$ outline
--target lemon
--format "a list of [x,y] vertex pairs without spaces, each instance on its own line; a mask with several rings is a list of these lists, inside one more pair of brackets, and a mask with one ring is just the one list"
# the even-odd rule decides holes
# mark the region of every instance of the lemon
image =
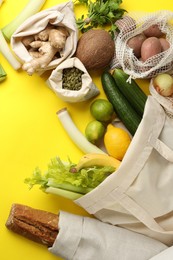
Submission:
[[121,128],[113,126],[112,124],[108,124],[105,135],[104,136],[104,144],[107,151],[109,155],[119,160],[122,160],[130,144],[131,140],[131,138],[127,131]]
[[105,99],[97,99],[91,104],[90,109],[91,115],[97,120],[103,122],[107,122],[111,120],[114,113],[113,105],[107,100]]
[[105,130],[105,126],[100,122],[96,120],[92,120],[94,121],[89,122],[86,127],[85,130],[85,135],[89,142],[90,141],[92,143],[96,143],[98,141],[104,136]]

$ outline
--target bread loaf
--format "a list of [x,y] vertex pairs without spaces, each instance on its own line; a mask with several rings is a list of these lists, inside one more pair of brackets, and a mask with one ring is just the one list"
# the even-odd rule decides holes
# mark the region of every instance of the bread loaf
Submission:
[[41,210],[36,209],[20,204],[13,204],[8,218],[6,223],[6,227],[10,230],[23,236],[29,239],[44,245],[48,247],[52,246],[55,240],[58,233],[58,215],[56,214]]

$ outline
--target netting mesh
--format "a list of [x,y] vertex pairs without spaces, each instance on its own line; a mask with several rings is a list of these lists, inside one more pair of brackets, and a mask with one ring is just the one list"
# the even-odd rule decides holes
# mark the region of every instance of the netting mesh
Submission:
[[[119,33],[115,37],[115,54],[110,66],[110,69],[121,68],[133,79],[138,78],[151,78],[155,76],[160,73],[171,71],[173,68],[173,12],[165,10],[160,11],[149,13],[138,12],[130,13],[118,21],[116,23],[119,29]],[[170,45],[169,49],[156,55],[155,55],[143,62],[135,56],[132,49],[127,45],[127,41],[133,37],[141,33],[150,26],[157,24],[162,32],[166,35],[166,39]]]
[[173,119],[173,95],[169,97],[165,97],[160,95],[155,89],[153,85],[153,80],[151,80],[150,83],[149,90],[151,95],[161,104],[165,111],[168,116]]

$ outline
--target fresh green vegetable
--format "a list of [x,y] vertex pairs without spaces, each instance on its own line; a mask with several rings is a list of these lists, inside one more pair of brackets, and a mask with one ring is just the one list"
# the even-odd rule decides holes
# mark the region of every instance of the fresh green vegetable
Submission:
[[124,124],[131,134],[134,135],[138,127],[141,120],[141,118],[133,108],[128,101],[120,91],[116,84],[116,83],[112,75],[108,72],[104,72],[101,77],[101,78],[103,89],[108,99],[112,104],[116,113],[119,118]]
[[[20,68],[20,64],[14,56],[11,51],[8,45],[3,36],[2,32],[0,30],[0,51],[12,66],[14,69],[18,69]],[[0,1],[0,7],[4,1],[2,1],[4,0]],[[3,79],[4,78],[1,78],[1,82]]]
[[121,18],[126,11],[126,10],[119,8],[120,4],[121,6],[122,0],[98,0],[94,1],[88,0],[78,0],[74,2],[77,3],[83,4],[86,6],[88,10],[87,17],[83,17],[85,16],[83,14],[76,22],[79,30],[83,32],[84,32],[92,28],[102,27],[102,26],[106,25],[110,25],[111,27],[110,31],[113,33],[115,32],[117,28],[115,24],[116,21]]
[[94,144],[102,138],[105,132],[105,127],[102,122],[96,120],[92,120],[92,121],[88,123],[85,129],[85,135],[89,142],[93,143]]
[[75,167],[76,165],[69,160],[65,163],[61,161],[61,160],[58,156],[50,161],[47,171],[43,175],[40,169],[36,168],[31,178],[27,178],[23,181],[31,188],[35,185],[39,185],[41,190],[51,193],[67,197],[71,199],[75,199],[89,192],[99,185],[109,175],[114,172],[115,168],[111,166],[105,166],[101,167],[95,166],[87,168],[82,169],[77,172]]
[[1,30],[4,36],[7,41],[10,41],[12,35],[16,30],[25,20],[39,11],[42,7],[46,1],[47,0],[36,0],[38,1],[33,0],[29,0],[27,4],[24,8],[18,15],[17,17],[4,27]]
[[67,198],[73,200],[75,200],[83,196],[83,194],[78,193],[70,191],[65,190],[58,188],[57,188],[50,187],[46,188],[46,193],[48,193],[56,195]]
[[18,70],[21,66],[20,62],[16,59],[8,45],[8,44],[3,36],[2,32],[0,30],[0,51],[2,54],[7,60],[15,70]]
[[0,31],[0,51],[2,54],[8,61],[15,70],[18,70],[21,66],[20,62],[17,60],[6,41],[10,41],[10,39],[12,35],[15,31],[22,23],[24,21],[29,17],[39,11],[41,7],[42,7],[46,0],[40,0],[34,1],[36,0],[30,0],[26,6],[16,18],[3,28]]
[[108,100],[104,99],[96,99],[91,103],[90,110],[92,116],[97,120],[103,122],[107,122],[111,121],[112,118],[114,113],[114,109],[113,106]]
[[5,80],[7,75],[1,64],[0,65],[0,82],[4,81]]
[[117,86],[122,93],[127,99],[135,110],[141,117],[143,114],[145,105],[147,98],[147,96],[138,85],[135,81],[136,80],[131,79],[131,83],[127,81],[129,77],[122,69],[115,69],[112,75],[113,75],[115,81]]
[[66,108],[62,109],[57,112],[57,115],[62,125],[71,139],[80,149],[82,151],[85,153],[97,153],[106,154],[102,150],[95,145],[88,141],[86,137],[81,133],[74,123],[71,117]]

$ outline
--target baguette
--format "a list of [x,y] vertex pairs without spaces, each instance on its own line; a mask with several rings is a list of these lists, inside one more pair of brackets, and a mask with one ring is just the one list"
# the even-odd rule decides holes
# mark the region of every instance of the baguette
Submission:
[[32,208],[31,207],[20,204],[13,204],[11,208],[10,213],[6,222],[6,227],[10,230],[27,238],[35,242],[39,243],[48,247],[52,246],[57,236],[58,232],[58,215],[56,214],[45,211]]

